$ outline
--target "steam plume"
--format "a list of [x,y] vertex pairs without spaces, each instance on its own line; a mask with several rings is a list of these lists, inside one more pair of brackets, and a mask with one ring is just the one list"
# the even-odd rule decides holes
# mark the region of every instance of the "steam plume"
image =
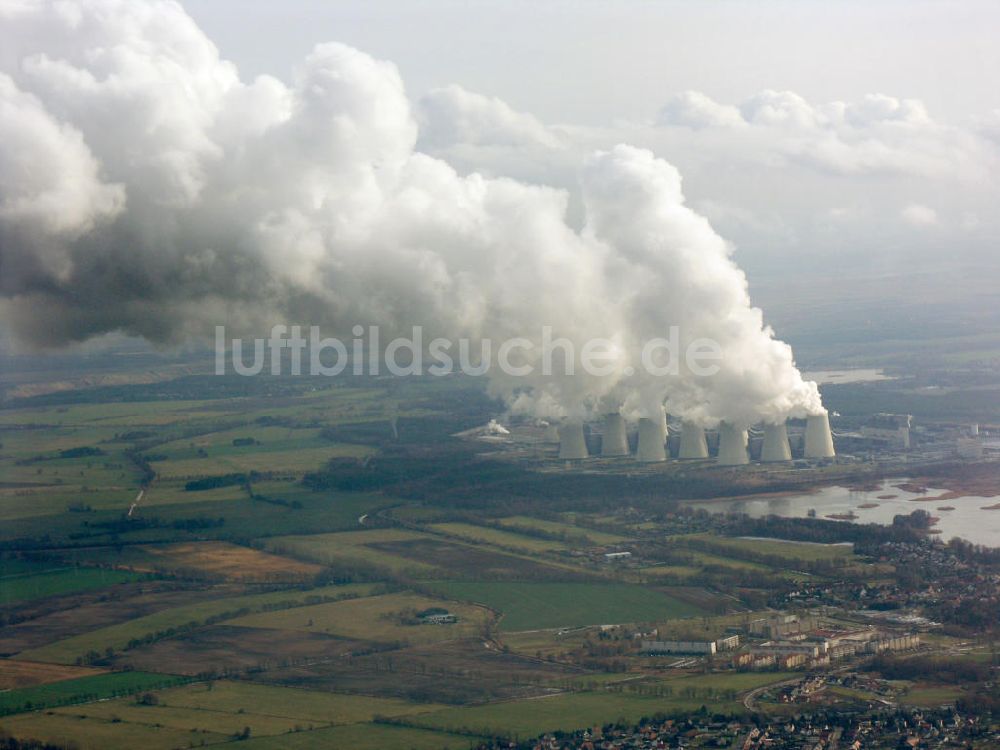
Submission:
[[[613,344],[612,374],[513,378],[491,369],[490,389],[516,409],[542,416],[579,416],[610,400],[623,404],[629,416],[658,414],[665,400],[670,412],[697,424],[771,422],[823,411],[815,384],[803,381],[787,345],[775,339],[749,301],[745,277],[730,258],[730,248],[705,219],[685,206],[678,171],[652,153],[622,145],[594,154],[582,168],[586,226],[577,232],[566,221],[567,196],[562,190],[458,173],[446,163],[416,151],[418,125],[396,67],[339,44],[320,44],[301,63],[290,85],[266,75],[245,82],[177,3],[156,0],[0,3],[0,309],[18,339],[39,347],[61,346],[117,330],[165,344],[205,335],[222,322],[235,334],[266,331],[274,321],[317,324],[346,339],[355,323],[380,325],[384,339],[423,325],[425,341],[437,336],[499,341],[524,336],[537,346],[522,359],[537,366],[542,326],[581,348],[589,338],[606,338]],[[724,355],[717,375],[643,375],[639,354],[644,340],[665,335],[679,325],[682,349],[699,337],[718,341]]]

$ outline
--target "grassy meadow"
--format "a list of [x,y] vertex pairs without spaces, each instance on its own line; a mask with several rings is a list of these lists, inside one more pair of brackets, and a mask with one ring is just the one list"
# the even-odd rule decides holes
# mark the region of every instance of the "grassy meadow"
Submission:
[[637,622],[646,622],[696,616],[702,612],[697,607],[660,592],[639,586],[626,584],[585,583],[479,582],[456,582],[434,583],[434,589],[457,599],[481,603],[501,612],[500,629],[512,631]]

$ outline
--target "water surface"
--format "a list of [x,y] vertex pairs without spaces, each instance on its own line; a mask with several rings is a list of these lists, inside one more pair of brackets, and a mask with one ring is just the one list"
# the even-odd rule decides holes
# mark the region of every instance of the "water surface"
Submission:
[[929,487],[925,493],[912,492],[895,487],[908,480],[897,478],[883,481],[877,489],[869,491],[848,489],[840,486],[827,487],[810,494],[703,501],[692,501],[686,504],[715,512],[736,511],[757,518],[773,515],[784,517],[808,517],[812,509],[818,519],[854,514],[849,522],[891,524],[894,516],[922,509],[939,519],[933,526],[943,540],[959,537],[978,544],[1000,548],[1000,510],[986,510],[982,508],[1000,503],[1000,497],[989,498],[968,496],[944,500],[933,499],[945,494],[947,490]]

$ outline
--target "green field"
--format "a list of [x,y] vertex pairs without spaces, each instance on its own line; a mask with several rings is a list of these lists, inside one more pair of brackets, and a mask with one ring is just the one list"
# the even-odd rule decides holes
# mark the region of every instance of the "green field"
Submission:
[[770,571],[773,569],[762,564],[734,557],[725,556],[718,554],[714,554],[694,549],[686,549],[684,553],[692,555],[693,563],[701,568],[708,566],[720,566],[730,568],[737,570],[752,570],[764,572]]
[[836,545],[764,539],[754,539],[716,536],[712,538],[712,544],[728,547],[736,550],[783,557],[790,560],[807,561],[830,560],[850,557],[853,553],[853,545]]
[[54,596],[105,588],[117,584],[141,579],[143,576],[131,572],[111,569],[76,567],[44,570],[45,566],[40,566],[44,572],[34,573],[27,572],[5,575],[0,579],[0,605],[6,605]]
[[235,735],[248,726],[252,737],[276,735],[334,725],[367,722],[378,716],[396,717],[437,710],[444,706],[356,695],[346,695],[231,681],[220,681],[209,683],[197,683],[155,692],[150,706],[133,697],[56,709],[56,715],[79,717],[101,721],[147,726],[159,726],[191,732],[205,732]]
[[254,739],[241,743],[240,750],[340,750],[345,747],[354,750],[466,750],[476,743],[478,738],[425,729],[377,724],[353,724],[258,739]]
[[657,591],[635,585],[607,583],[437,582],[433,588],[450,597],[484,604],[503,613],[500,629],[511,631],[603,624],[655,621],[699,615],[702,610]]
[[171,750],[224,742],[232,739],[229,735],[204,731],[188,731],[150,724],[140,724],[53,713],[42,713],[34,712],[0,719],[0,729],[15,737],[51,743],[58,747],[77,748],[84,750]]
[[900,702],[907,705],[931,708],[947,704],[952,704],[964,694],[960,686],[950,685],[942,685],[936,686],[920,685],[910,689],[900,698]]
[[674,565],[658,565],[639,569],[641,573],[649,579],[655,581],[660,578],[678,578],[685,579],[690,577],[699,573],[701,569],[699,567]]
[[182,682],[184,678],[168,675],[134,671],[103,674],[64,680],[44,685],[0,692],[0,715],[83,702],[130,694],[141,691],[164,687]]
[[259,472],[278,471],[300,475],[317,469],[332,458],[363,458],[372,451],[368,447],[358,445],[323,443],[315,446],[314,441],[287,441],[285,449],[262,450],[263,446],[253,446],[241,449],[236,448],[216,451],[203,458],[179,458],[153,463],[154,468],[163,479],[187,478],[255,471]]
[[[65,513],[66,502],[60,501],[52,513],[59,511],[61,515],[25,516],[0,524],[0,540],[44,537],[67,544],[93,546],[114,544],[118,540],[133,542],[179,541],[205,538],[204,530],[196,528],[190,532],[175,527],[201,521],[213,524],[211,538],[242,540],[271,536],[331,532],[358,527],[358,516],[398,503],[387,496],[370,493],[338,492],[301,492],[302,488],[290,482],[281,483],[290,492],[278,494],[279,483],[275,482],[274,496],[293,498],[292,490],[299,489],[294,506],[249,499],[244,493],[225,493],[221,499],[211,497],[213,492],[185,492],[180,496],[175,487],[173,495],[162,504],[139,506],[135,518],[140,521],[134,530],[126,528],[118,532],[101,528],[101,524],[118,524],[135,494],[131,493],[117,509],[82,513]],[[156,526],[143,526],[142,520],[156,522]],[[155,484],[152,493],[157,497]]]
[[452,522],[432,524],[430,528],[474,542],[483,542],[524,552],[533,553],[564,550],[568,549],[567,545],[559,541],[544,539],[472,524]]
[[244,485],[239,484],[202,491],[194,494],[185,489],[186,480],[180,479],[169,480],[161,478],[145,491],[141,502],[142,512],[148,512],[156,506],[179,504],[189,504],[196,499],[201,503],[217,502],[231,500],[244,500],[249,498]]
[[414,703],[402,700],[316,691],[246,682],[224,680],[211,683],[196,683],[165,691],[159,695],[161,705],[198,710],[236,713],[253,712],[263,715],[294,718],[317,723],[343,724],[368,721],[377,716],[399,716],[441,709],[438,705]]
[[[410,593],[396,593],[315,605],[295,609],[249,615],[232,621],[236,626],[292,630],[329,634],[354,639],[387,642],[427,643],[477,636],[491,617],[490,613],[481,607],[438,600]],[[409,615],[433,607],[445,608],[458,617],[458,623],[443,625],[401,623],[396,615],[403,613]]]
[[568,540],[581,540],[592,545],[611,545],[625,541],[630,538],[621,535],[598,531],[568,523],[540,519],[528,516],[511,516],[498,520],[503,525],[517,528],[534,529],[562,537]]
[[742,702],[722,696],[726,689],[742,691],[787,679],[789,675],[778,673],[758,673],[750,675],[712,675],[701,678],[684,678],[670,681],[671,695],[657,697],[637,694],[627,691],[605,690],[556,694],[546,698],[449,709],[412,717],[411,724],[442,730],[479,732],[485,735],[511,735],[528,739],[544,732],[596,727],[622,719],[630,723],[661,713],[696,710],[703,705],[716,712],[739,712],[743,710]]
[[322,564],[356,565],[360,563],[378,567],[394,573],[428,573],[435,570],[434,566],[385,552],[369,545],[387,542],[404,542],[426,539],[427,535],[403,529],[383,529],[365,530],[358,524],[358,515],[353,520],[356,531],[351,532],[274,537],[268,541],[268,549],[279,554],[283,554]]
[[[431,730],[388,727],[366,723],[378,717],[401,717],[441,710],[443,706],[386,698],[341,694],[226,680],[209,683],[195,683],[160,690],[165,676],[122,673],[67,681],[61,684],[89,682],[90,699],[129,692],[132,696],[58,708],[45,714],[33,713],[3,719],[3,726],[18,736],[78,745],[84,748],[186,747],[188,742],[212,744],[230,740],[249,731],[250,747],[343,747],[346,741],[353,747],[386,747],[467,748],[470,740]],[[71,702],[81,694],[66,689],[57,697],[50,689],[53,699],[49,705]],[[120,682],[114,692],[110,680],[105,679],[103,687],[95,682],[102,678],[117,678],[132,675],[131,683]],[[153,693],[150,701],[137,701],[137,692]],[[342,731],[332,731],[335,725],[344,725]]]

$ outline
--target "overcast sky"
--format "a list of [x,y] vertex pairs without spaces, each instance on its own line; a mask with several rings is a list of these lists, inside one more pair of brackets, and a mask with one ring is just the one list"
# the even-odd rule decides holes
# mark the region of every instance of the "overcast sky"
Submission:
[[451,83],[500,98],[549,122],[604,124],[616,118],[650,117],[671,93],[694,88],[721,100],[741,100],[763,89],[790,89],[816,100],[855,99],[872,92],[922,99],[939,118],[957,121],[999,106],[997,73],[1000,69],[1000,3],[904,0],[898,2],[791,0],[784,2],[692,2],[567,0],[560,2],[502,0],[498,2],[329,0],[189,0],[183,5],[222,50],[248,74],[267,72],[284,78],[316,42],[338,40],[398,63],[412,95]]

